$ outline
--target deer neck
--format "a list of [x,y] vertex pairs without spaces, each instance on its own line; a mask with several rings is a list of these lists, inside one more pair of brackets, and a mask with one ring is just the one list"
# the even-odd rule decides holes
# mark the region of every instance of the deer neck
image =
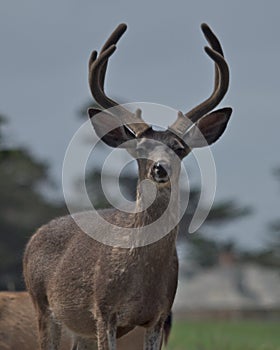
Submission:
[[136,209],[136,225],[140,227],[151,224],[155,222],[160,219],[165,223],[169,225],[171,224],[173,227],[177,227],[178,220],[179,214],[179,193],[178,184],[165,184],[157,186],[151,182],[147,180],[143,181],[140,179],[137,186]]

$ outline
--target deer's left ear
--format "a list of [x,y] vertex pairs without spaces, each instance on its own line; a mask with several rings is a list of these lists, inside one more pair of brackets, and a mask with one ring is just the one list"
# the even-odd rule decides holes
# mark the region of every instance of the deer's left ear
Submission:
[[186,134],[184,138],[185,143],[191,148],[197,148],[206,146],[210,145],[218,140],[225,130],[230,117],[232,112],[232,108],[224,108],[213,112],[205,116],[195,123],[191,128]]
[[94,108],[89,108],[88,113],[93,126],[96,133],[99,138],[108,145],[112,147],[122,147],[126,148],[126,145],[122,146],[125,142],[131,140],[136,139],[133,133],[115,117],[108,113]]

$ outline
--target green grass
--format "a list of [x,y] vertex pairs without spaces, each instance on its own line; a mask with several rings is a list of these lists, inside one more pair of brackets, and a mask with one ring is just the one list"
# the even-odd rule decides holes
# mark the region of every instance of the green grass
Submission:
[[280,322],[266,321],[250,321],[245,320],[241,321],[175,321],[171,332],[170,341],[167,349],[170,350],[280,350]]

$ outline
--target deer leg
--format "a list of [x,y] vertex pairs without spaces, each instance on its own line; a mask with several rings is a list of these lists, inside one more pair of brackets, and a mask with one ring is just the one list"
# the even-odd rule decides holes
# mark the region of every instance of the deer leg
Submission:
[[114,324],[105,322],[102,320],[98,320],[97,325],[97,336],[98,350],[116,350],[116,326],[114,322]]
[[40,346],[41,350],[58,350],[59,348],[61,333],[61,325],[56,322],[56,321],[48,310],[45,310],[45,312],[39,311],[38,314],[39,337]]
[[108,341],[109,345],[109,349],[112,350],[116,350],[116,335],[117,331],[116,333],[117,328],[114,324],[113,326],[110,326],[107,332]]
[[74,343],[71,349],[72,350],[98,350],[96,341],[95,341],[92,339],[87,339],[79,337],[75,337]]
[[163,326],[164,322],[163,321],[159,321],[156,325],[152,327],[147,329],[145,333],[144,344],[144,350],[160,350],[162,345],[163,333]]
[[79,337],[75,336],[73,336],[73,342],[71,348],[71,350],[78,350],[78,347]]

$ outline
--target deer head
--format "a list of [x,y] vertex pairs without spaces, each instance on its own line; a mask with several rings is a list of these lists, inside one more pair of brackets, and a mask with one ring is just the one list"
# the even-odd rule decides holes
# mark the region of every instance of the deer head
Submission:
[[95,51],[91,54],[89,62],[89,83],[92,94],[97,103],[104,109],[112,109],[107,111],[91,108],[88,111],[93,126],[98,136],[108,145],[112,147],[123,147],[138,160],[140,180],[147,179],[152,180],[158,187],[169,185],[173,178],[177,182],[179,174],[180,162],[193,148],[211,145],[223,134],[232,112],[232,108],[225,108],[210,112],[217,106],[224,96],[229,86],[229,71],[220,43],[207,24],[202,24],[201,28],[211,47],[205,47],[206,54],[215,62],[215,80],[213,92],[210,97],[197,106],[186,113],[178,112],[177,120],[164,131],[156,131],[142,119],[140,109],[133,113],[106,96],[104,89],[104,81],[109,58],[116,49],[116,44],[128,27],[124,24],[120,24],[111,35],[102,48],[99,54]]

